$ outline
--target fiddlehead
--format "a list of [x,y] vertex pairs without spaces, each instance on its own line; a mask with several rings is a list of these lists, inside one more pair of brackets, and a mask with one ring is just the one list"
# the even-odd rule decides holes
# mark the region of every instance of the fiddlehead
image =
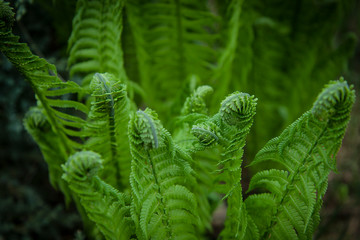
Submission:
[[241,167],[242,163],[243,149],[245,145],[245,141],[252,125],[256,109],[257,100],[255,97],[245,93],[235,92],[227,97],[221,104],[219,112],[220,124],[223,138],[222,145],[224,149],[222,160],[218,164],[220,168],[218,176],[216,180],[218,186],[220,186],[219,190],[226,195],[228,206],[227,211],[227,218],[225,222],[225,227],[221,234],[224,239],[242,239],[246,238],[257,239],[258,235],[257,230],[251,219],[249,219],[247,213],[245,205],[243,201],[241,182],[242,169]]
[[91,108],[88,116],[88,120],[84,129],[88,136],[90,136],[85,145],[85,148],[96,152],[100,154],[104,160],[103,164],[105,169],[101,175],[106,182],[120,190],[128,189],[129,183],[130,165],[131,159],[127,134],[127,126],[131,109],[130,105],[130,101],[127,95],[126,86],[118,79],[114,75],[106,73],[102,74],[96,73],[93,77],[90,86],[92,94]]
[[243,150],[246,137],[249,132],[253,122],[253,118],[255,114],[257,98],[244,93],[236,92],[227,97],[221,104],[220,111],[211,118],[204,122],[193,126],[192,129],[193,134],[198,138],[200,144],[207,148],[213,146],[216,141],[222,148],[222,159],[217,162],[217,169],[214,181],[215,189],[220,193],[225,194],[224,200],[226,198],[228,203],[227,218],[225,224],[225,228],[220,235],[226,239],[241,239],[245,237],[251,237],[255,238],[258,236],[256,228],[252,221],[248,218],[245,206],[243,203],[241,183],[241,169]]
[[132,192],[132,214],[136,227],[136,232],[139,239],[176,239],[182,237],[189,239],[196,238],[201,230],[198,217],[197,208],[198,204],[193,192],[195,181],[189,162],[191,158],[174,144],[170,135],[162,126],[155,112],[147,108],[145,111],[139,111],[132,116],[129,126],[129,133],[131,153],[133,157],[131,170],[130,181]]
[[38,144],[44,158],[44,159],[48,165],[49,172],[49,176],[51,184],[55,189],[60,189],[66,198],[66,202],[69,203],[71,199],[71,194],[69,189],[67,185],[61,177],[63,173],[61,165],[66,157],[66,152],[61,143],[57,135],[53,130],[45,114],[43,109],[39,107],[32,107],[27,113],[24,119],[24,126],[28,132]]
[[99,229],[104,234],[105,238],[110,240],[117,239],[121,239],[128,240],[134,234],[133,223],[130,214],[130,196],[124,193],[119,192],[115,189],[100,179],[98,175],[103,168],[102,163],[103,161],[99,154],[89,151],[82,151],[74,154],[69,159],[62,167],[65,173],[64,173],[63,177],[68,183],[72,191],[77,194],[80,199],[82,205],[91,220],[95,222]]
[[200,144],[206,148],[209,147],[219,142],[220,130],[218,126],[215,123],[211,122],[208,122],[204,123],[200,123],[192,126],[191,131],[192,134],[199,140]]
[[191,96],[186,99],[183,107],[181,111],[181,115],[186,115],[192,113],[208,114],[207,113],[207,109],[205,101],[205,97],[213,92],[213,89],[209,86],[205,85],[197,88],[191,95]]
[[[355,99],[354,90],[342,80],[330,82],[319,95],[312,109],[304,114],[286,129],[280,136],[269,141],[257,155],[252,165],[268,161],[273,161],[280,164],[286,171],[274,169],[257,173],[250,182],[249,191],[260,188],[267,190],[271,195],[254,195],[244,202],[252,208],[250,213],[259,229],[262,236],[266,237],[270,236],[274,239],[286,238],[297,239],[310,239],[319,222],[319,212],[327,186],[327,178],[331,170],[335,170],[335,156],[341,144],[350,116],[350,111]],[[266,220],[253,212],[256,207],[259,212],[265,205],[273,207],[266,212],[272,216]],[[266,205],[259,204],[259,197],[268,199]]]

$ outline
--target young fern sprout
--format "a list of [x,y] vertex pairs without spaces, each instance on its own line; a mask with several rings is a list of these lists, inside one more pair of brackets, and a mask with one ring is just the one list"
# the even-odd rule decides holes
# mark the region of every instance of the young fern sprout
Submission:
[[128,145],[127,126],[132,107],[126,91],[126,86],[122,81],[111,74],[95,73],[90,83],[91,95],[91,105],[84,131],[89,137],[85,143],[83,148],[94,151],[100,154],[104,160],[104,169],[102,176],[106,182],[120,190],[124,190],[128,188],[129,184],[130,165],[131,159],[130,153]]
[[[259,164],[266,161],[273,161],[279,164],[283,169],[272,169],[259,172],[252,177],[249,187],[248,192],[258,189],[265,189],[269,193],[255,194],[251,195],[245,202],[249,212],[256,224],[262,238],[311,239],[312,235],[320,221],[319,213],[327,186],[327,181],[330,171],[336,169],[335,155],[338,151],[348,123],[352,106],[355,100],[354,88],[341,79],[338,81],[331,81],[322,91],[315,102],[311,110],[305,113],[285,130],[280,136],[271,140],[259,151],[251,165]],[[266,217],[257,215],[258,211],[263,211]]]
[[162,126],[155,112],[147,108],[144,112],[140,110],[135,113],[130,121],[129,128],[130,147],[133,158],[131,168],[130,181],[133,199],[131,212],[136,226],[136,233],[139,239],[198,239],[201,230],[200,221],[197,211],[198,204],[195,196],[192,191],[196,185],[196,181],[193,175],[193,171],[187,158],[183,158],[184,154],[175,146],[170,135]]

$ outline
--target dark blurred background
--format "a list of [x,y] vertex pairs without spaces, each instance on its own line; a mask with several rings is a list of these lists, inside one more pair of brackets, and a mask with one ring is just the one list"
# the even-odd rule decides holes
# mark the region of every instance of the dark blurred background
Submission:
[[[0,124],[1,128],[0,141],[0,240],[24,239],[83,239],[81,220],[73,206],[65,206],[63,195],[51,187],[48,177],[47,167],[36,144],[26,132],[22,124],[22,120],[27,110],[36,103],[33,91],[18,72],[7,60],[4,55],[0,54]],[[330,175],[328,192],[325,196],[324,203],[321,214],[322,220],[314,239],[360,239],[360,104],[358,99],[353,109],[351,121],[341,149],[338,156],[338,173]],[[71,32],[72,17],[75,9],[76,1],[20,0],[10,1],[16,12],[15,33],[21,37],[21,41],[29,44],[34,53],[45,58],[52,63],[56,65],[61,76],[65,79],[69,78],[67,70],[67,40]],[[358,96],[360,92],[360,49],[358,44],[353,57],[350,59],[347,80],[354,85]],[[360,1],[357,1],[351,14],[346,17],[346,22],[339,31],[352,31],[360,39]]]

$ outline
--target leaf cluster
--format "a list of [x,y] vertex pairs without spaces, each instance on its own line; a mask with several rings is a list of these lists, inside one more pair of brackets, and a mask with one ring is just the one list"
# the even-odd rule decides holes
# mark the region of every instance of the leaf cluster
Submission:
[[[218,7],[219,17],[209,11],[206,1],[114,1],[110,0],[88,1],[79,0],[77,4],[77,11],[73,21],[73,31],[69,41],[69,66],[71,75],[79,75],[83,79],[81,86],[74,82],[61,80],[57,74],[55,66],[32,54],[28,46],[19,42],[19,38],[12,33],[13,15],[11,8],[4,1],[0,1],[0,49],[24,76],[34,90],[38,102],[36,107],[31,108],[24,120],[24,125],[39,146],[48,165],[51,184],[65,194],[67,202],[73,201],[81,214],[88,235],[94,239],[203,239],[211,229],[211,215],[218,204],[225,200],[227,204],[227,217],[219,239],[311,239],[319,221],[319,214],[330,171],[336,170],[335,158],[346,130],[355,96],[353,88],[342,79],[328,83],[319,95],[312,108],[291,124],[277,137],[269,141],[256,155],[250,166],[259,165],[269,161],[277,164],[273,167],[258,172],[251,178],[247,199],[243,197],[242,176],[244,147],[254,121],[258,99],[247,93],[237,91],[225,96],[232,83],[239,50],[245,58],[252,54],[238,46],[238,38],[244,40],[240,30],[259,31],[248,24],[262,24],[277,29],[279,34],[287,33],[286,25],[256,16],[262,12],[261,6],[247,4],[240,0],[226,1],[227,8]],[[136,52],[134,64],[139,69],[129,68],[124,57],[130,51],[127,46]],[[132,43],[123,41],[124,13]],[[139,111],[135,99],[140,96],[147,102],[149,107]],[[208,98],[214,89],[207,85],[201,85],[202,80],[208,77],[215,89],[214,97]],[[273,56],[269,53],[263,64],[282,55]],[[217,24],[224,24],[224,33],[216,31]],[[253,12],[242,14],[242,10],[251,7]],[[218,99],[223,99],[218,108],[213,106]],[[241,75],[254,74],[243,69]],[[221,39],[223,33],[229,41]],[[253,41],[260,46],[266,43]],[[259,63],[253,58],[254,66]]]

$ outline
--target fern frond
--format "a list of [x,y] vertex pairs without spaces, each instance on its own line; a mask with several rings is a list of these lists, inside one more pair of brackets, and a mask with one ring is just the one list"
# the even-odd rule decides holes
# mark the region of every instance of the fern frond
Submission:
[[[150,1],[135,0],[137,1],[127,1],[126,6],[126,10],[129,21],[134,37],[141,84],[145,89],[147,97],[146,101],[151,106],[155,105],[162,106],[161,113],[167,115],[179,112],[182,104],[186,96],[182,95],[186,91],[178,91],[187,87],[183,82],[194,73],[201,79],[208,79],[211,73],[210,69],[212,68],[216,53],[212,48],[216,36],[212,30],[215,22],[215,17],[208,11],[206,1],[191,1],[185,0],[173,1],[163,0],[148,2]],[[169,103],[164,106],[164,102]]]
[[221,234],[224,239],[256,239],[257,230],[248,218],[246,209],[243,202],[241,182],[243,149],[245,145],[245,141],[252,125],[256,109],[256,105],[257,99],[253,96],[243,93],[235,92],[227,97],[221,104],[221,107],[219,111],[220,119],[221,119],[220,123],[222,131],[222,135],[225,140],[222,143],[224,151],[222,160],[218,163],[220,167],[220,173],[217,180],[219,185],[222,185],[228,205],[227,214],[227,218],[225,222],[225,227]]
[[217,174],[215,178],[215,189],[220,193],[225,194],[224,200],[226,198],[228,203],[227,216],[225,227],[221,234],[222,238],[227,239],[233,239],[256,238],[258,235],[256,227],[252,220],[248,218],[242,196],[241,177],[241,169],[243,150],[246,137],[249,132],[253,122],[253,118],[255,114],[256,104],[257,99],[245,93],[235,92],[227,97],[221,104],[220,111],[207,121],[192,126],[192,133],[198,138],[199,143],[205,147],[213,147],[217,143],[222,146],[222,158],[217,164]]
[[71,193],[67,185],[61,177],[63,172],[60,165],[64,163],[64,159],[67,155],[65,150],[59,139],[51,127],[50,123],[48,121],[46,116],[43,112],[44,110],[39,107],[32,107],[27,113],[24,119],[24,125],[26,129],[33,138],[38,144],[44,158],[48,165],[50,182],[52,186],[56,189],[60,189],[65,196],[66,202],[69,203],[71,199]]
[[[270,236],[275,239],[310,239],[319,222],[319,212],[327,186],[327,180],[329,172],[336,169],[335,157],[340,147],[350,116],[350,112],[355,99],[354,92],[342,78],[340,81],[331,81],[324,89],[315,102],[312,109],[304,114],[284,131],[280,136],[268,142],[263,149],[259,151],[251,165],[257,164],[268,161],[275,161],[287,171],[277,170],[267,170],[257,173],[250,182],[249,191],[256,189],[264,189],[270,192],[273,200],[266,201],[273,206],[270,211],[272,215],[272,221],[267,223],[256,221],[261,234],[264,238]],[[257,219],[255,212],[249,211],[250,215]],[[250,205],[254,204],[253,200],[249,200]],[[257,197],[252,197],[257,201]]]
[[73,30],[68,43],[69,55],[68,64],[70,68],[70,76],[79,75],[83,77],[82,84],[86,89],[89,87],[90,81],[94,73],[101,72],[107,72],[113,74],[116,78],[121,79],[127,84],[127,80],[123,64],[123,54],[121,46],[122,21],[124,1],[108,0],[97,0],[91,1],[81,0],[77,2],[76,14],[73,20]]
[[121,239],[128,240],[134,233],[133,222],[130,215],[130,196],[127,194],[118,192],[118,191],[100,179],[98,175],[103,168],[102,163],[103,161],[99,154],[89,151],[83,151],[76,153],[70,157],[66,164],[62,165],[64,172],[63,178],[67,181],[71,190],[79,196],[82,205],[91,220],[95,222],[99,229],[104,234],[105,238],[110,240],[117,239]]
[[200,220],[198,216],[198,202],[192,190],[196,185],[194,174],[189,162],[191,158],[174,144],[170,134],[163,128],[154,111],[147,109],[144,111],[139,111],[131,117],[129,128],[130,147],[133,158],[131,170],[130,181],[132,193],[132,214],[136,227],[136,232],[139,239],[197,239],[201,231]]
[[[244,19],[245,18],[241,17],[243,0],[233,0],[227,3],[227,8],[226,13],[223,20],[224,27],[224,31],[222,39],[224,39],[224,49],[222,49],[221,54],[218,59],[216,68],[214,70],[213,82],[216,87],[216,92],[213,100],[217,101],[227,94],[227,92],[230,88],[230,84],[232,79],[232,70],[237,52],[237,48],[241,41],[239,41],[239,32],[242,24],[244,24]],[[248,36],[240,36],[246,38]]]
[[199,87],[191,94],[191,96],[186,99],[183,107],[181,111],[182,116],[183,115],[187,115],[192,113],[207,114],[207,109],[206,104],[204,99],[207,95],[212,93],[214,91],[213,90],[210,86],[204,85]]
[[261,147],[299,117],[299,113],[304,112],[312,105],[312,101],[329,79],[333,79],[347,72],[347,61],[354,52],[355,40],[353,36],[348,37],[343,33],[344,37],[338,35],[339,27],[344,20],[343,16],[348,14],[348,10],[342,5],[351,4],[348,0],[346,4],[341,1],[323,1],[319,2],[309,1],[288,1],[280,5],[277,1],[260,2],[244,1],[239,34],[237,52],[235,58],[230,89],[236,89],[256,95],[261,100],[258,105],[258,113],[255,118],[257,123],[249,137],[247,147],[251,159]]
[[[73,82],[62,82],[56,75],[56,69],[54,65],[48,63],[46,60],[33,55],[27,45],[19,42],[19,37],[12,34],[12,19],[13,14],[11,8],[5,3],[1,1],[0,38],[0,49],[9,60],[25,77],[32,87],[42,107],[53,130],[58,136],[61,144],[67,156],[73,152],[75,148],[80,148],[80,145],[67,136],[76,137],[81,136],[79,127],[86,121],[82,119],[58,110],[62,108],[78,110],[86,114],[88,111],[87,107],[80,103],[73,101],[55,99],[52,97],[62,95],[65,93],[82,93],[82,89],[78,85]],[[77,129],[77,131],[72,131],[69,127]]]
[[89,137],[84,147],[100,154],[104,160],[103,166],[105,170],[102,173],[101,177],[109,184],[120,190],[128,188],[129,184],[130,166],[131,158],[127,133],[127,126],[130,115],[130,101],[127,95],[126,86],[118,79],[113,75],[107,73],[103,74],[96,73],[91,81],[90,88],[92,92],[91,108],[88,116],[88,120],[84,130]]
[[207,95],[213,92],[213,89],[209,86],[205,85],[199,87],[188,97],[186,99],[181,111],[181,115],[175,119],[174,123],[172,128],[174,129],[173,137],[175,141],[181,148],[190,153],[203,149],[202,145],[196,144],[197,140],[191,132],[191,126],[199,122],[206,121],[208,119],[207,112],[207,108],[205,98]]

